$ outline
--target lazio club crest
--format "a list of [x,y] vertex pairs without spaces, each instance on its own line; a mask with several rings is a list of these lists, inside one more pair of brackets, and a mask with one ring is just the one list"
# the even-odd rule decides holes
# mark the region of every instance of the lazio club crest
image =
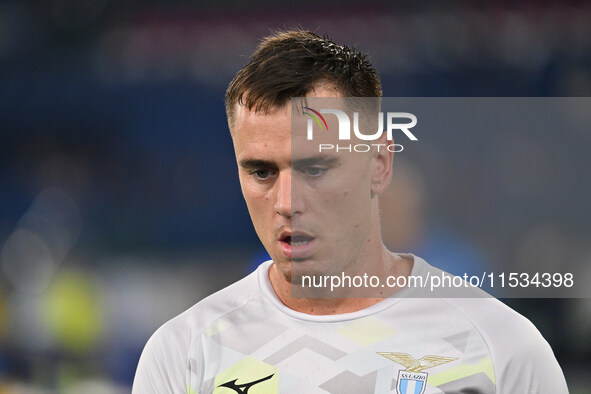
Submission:
[[379,352],[377,353],[407,368],[404,370],[400,369],[398,372],[397,384],[396,388],[398,394],[423,394],[426,388],[428,373],[421,371],[459,359],[454,357],[447,357],[432,355],[425,356],[417,360],[407,353],[387,352]]

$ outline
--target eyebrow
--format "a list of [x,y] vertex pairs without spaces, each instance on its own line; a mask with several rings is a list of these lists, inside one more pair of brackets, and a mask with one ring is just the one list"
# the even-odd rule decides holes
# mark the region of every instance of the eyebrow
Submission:
[[274,162],[266,160],[254,159],[246,159],[239,162],[240,166],[246,169],[259,168],[272,168],[277,166]]
[[315,156],[306,158],[298,159],[292,162],[292,167],[299,168],[306,167],[314,165],[334,165],[339,164],[340,160],[338,156],[318,155],[320,156]]
[[[298,159],[292,162],[292,166],[296,168],[300,168],[315,165],[334,165],[338,164],[340,160],[339,157],[322,155],[320,156],[315,156],[306,158]],[[239,161],[239,165],[243,168],[247,169],[260,168],[276,168],[277,166],[275,162],[266,160],[258,159],[245,159]]]

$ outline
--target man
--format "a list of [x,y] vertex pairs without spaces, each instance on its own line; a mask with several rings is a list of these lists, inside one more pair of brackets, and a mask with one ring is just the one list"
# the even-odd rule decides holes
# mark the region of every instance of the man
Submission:
[[[304,121],[314,108],[309,104],[326,97],[346,106],[346,97],[380,97],[382,89],[375,69],[362,54],[306,31],[288,31],[266,38],[231,83],[226,94],[226,109],[238,166],[241,187],[256,231],[272,259],[242,280],[210,296],[161,327],[148,342],[141,357],[134,383],[133,393],[420,393],[567,393],[565,379],[548,344],[531,323],[493,298],[425,298],[403,286],[383,287],[360,293],[347,288],[313,291],[305,287],[305,278],[342,275],[402,279],[442,273],[416,256],[390,253],[381,241],[378,196],[388,186],[394,154],[386,149],[376,149],[360,154],[318,153],[303,136]],[[328,143],[334,135],[327,132],[313,136]],[[334,127],[327,115],[326,132]],[[385,134],[379,141],[388,144]],[[306,97],[292,102],[291,97]]]

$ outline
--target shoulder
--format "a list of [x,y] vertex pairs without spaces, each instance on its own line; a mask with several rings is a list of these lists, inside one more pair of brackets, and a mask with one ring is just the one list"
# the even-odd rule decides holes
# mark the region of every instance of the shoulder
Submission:
[[242,307],[259,292],[257,270],[244,278],[226,287],[203,299],[187,310],[164,324],[154,333],[153,337],[165,340],[175,340],[181,342],[187,343],[193,335],[199,335],[216,320],[224,315]]
[[516,342],[515,339],[520,337],[519,348],[526,346],[534,346],[547,343],[534,325],[526,318],[497,299],[490,297],[482,297],[480,298],[450,298],[443,301],[455,309],[477,329],[484,338],[491,348],[491,351],[507,349],[518,350],[515,346]]
[[568,391],[563,373],[550,346],[536,327],[526,318],[498,300],[493,298],[472,298],[468,299],[447,299],[446,302],[453,306],[469,320],[482,336],[488,347],[492,359],[499,392],[548,393],[568,393]]
[[239,281],[205,298],[184,312],[170,320],[157,329],[147,342],[141,356],[134,380],[133,393],[177,393],[186,391],[186,373],[189,368],[190,352],[194,341],[198,339],[205,330],[219,318],[240,308],[249,302],[259,291],[257,270]]
[[497,348],[501,348],[506,345],[515,345],[514,336],[520,336],[528,339],[523,344],[530,341],[533,346],[542,343],[548,345],[535,326],[526,318],[505,304],[479,288],[471,286],[462,278],[454,276],[430,265],[423,260],[417,259],[424,275],[428,274],[434,277],[440,277],[447,276],[455,278],[453,286],[436,288],[430,295],[436,297],[450,308],[454,310],[471,323],[481,334],[487,342]]
[[[498,393],[510,392],[531,393],[568,393],[567,387],[563,373],[550,346],[536,327],[528,319],[500,301],[478,288],[471,288],[459,294],[463,297],[440,298],[440,301],[446,304],[471,324],[483,339],[487,346],[493,363]],[[425,270],[435,274],[444,272],[429,265],[423,261],[425,265]]]
[[[463,297],[443,298],[441,300],[457,311],[463,318],[467,320],[482,337],[490,353],[496,378],[497,392],[502,393],[568,393],[564,376],[552,349],[537,328],[526,318],[500,301],[478,288],[471,288],[459,293]],[[442,271],[429,267],[433,271]]]

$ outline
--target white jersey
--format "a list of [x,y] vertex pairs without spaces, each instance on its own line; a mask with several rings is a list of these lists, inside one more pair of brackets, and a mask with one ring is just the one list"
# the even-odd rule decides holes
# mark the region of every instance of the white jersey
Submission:
[[[357,312],[334,315],[311,315],[295,311],[283,305],[273,290],[267,273],[272,262],[268,261],[247,277],[206,298],[185,312],[160,327],[147,343],[140,360],[133,387],[133,394],[159,393],[215,394],[328,393],[388,393],[411,394],[452,393],[493,393],[500,394],[549,393],[556,394],[569,393],[564,377],[550,347],[538,331],[528,320],[494,298],[424,298],[392,297]],[[414,260],[412,275],[427,275],[441,272],[416,256],[407,255]]]

